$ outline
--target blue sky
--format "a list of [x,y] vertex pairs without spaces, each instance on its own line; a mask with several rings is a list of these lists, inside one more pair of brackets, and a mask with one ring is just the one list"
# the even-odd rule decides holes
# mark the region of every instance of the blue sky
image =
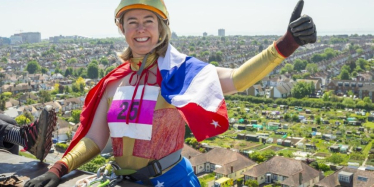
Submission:
[[[226,35],[265,35],[272,34],[281,35],[285,32],[289,19],[297,0],[183,0],[164,0],[170,14],[171,29],[179,35],[200,35],[204,32],[217,36],[219,27],[226,29]],[[113,18],[114,10],[120,1],[116,0],[0,0],[0,36],[7,37],[22,30],[26,32],[41,32],[43,38],[59,35],[79,35],[91,37],[119,37]],[[316,23],[318,32],[322,35],[341,34],[374,34],[374,0],[305,0],[304,13],[310,15]]]

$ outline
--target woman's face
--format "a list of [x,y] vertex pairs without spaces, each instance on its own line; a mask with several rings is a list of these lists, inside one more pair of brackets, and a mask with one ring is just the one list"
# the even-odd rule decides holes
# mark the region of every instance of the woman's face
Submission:
[[127,43],[128,43],[130,48],[132,49],[133,57],[142,57],[146,54],[150,52],[156,45],[159,39],[159,35],[158,22],[157,16],[152,12],[147,10],[137,9],[135,10],[131,10],[125,13],[124,18],[123,26],[126,39]]

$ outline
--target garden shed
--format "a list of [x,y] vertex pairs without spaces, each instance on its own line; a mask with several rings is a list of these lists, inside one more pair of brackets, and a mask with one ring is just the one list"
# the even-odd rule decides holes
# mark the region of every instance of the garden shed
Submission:
[[245,138],[245,134],[237,134],[237,139],[244,140]]
[[291,142],[292,144],[291,140],[284,140],[282,144],[282,145],[287,147],[291,147]]
[[316,145],[309,144],[305,144],[306,149],[309,150],[316,150],[317,149]]
[[341,153],[347,153],[349,149],[349,145],[341,145],[340,150]]
[[330,146],[329,148],[331,152],[335,152],[336,153],[340,151],[340,147],[338,146]]
[[246,125],[238,125],[237,128],[239,130],[246,130]]
[[259,142],[259,140],[258,135],[251,134],[247,134],[246,133],[245,138],[247,141]]

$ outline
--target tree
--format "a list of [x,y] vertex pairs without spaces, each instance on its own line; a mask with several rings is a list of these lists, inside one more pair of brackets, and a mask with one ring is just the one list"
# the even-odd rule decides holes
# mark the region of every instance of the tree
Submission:
[[285,66],[285,68],[287,71],[288,72],[292,72],[292,71],[294,68],[295,67],[291,64],[287,63]]
[[1,111],[5,111],[6,107],[6,103],[7,99],[5,95],[4,94],[0,94],[0,109]]
[[372,99],[371,101],[370,97],[364,97],[363,100],[365,103],[370,104],[372,103]]
[[40,97],[39,98],[40,102],[45,103],[43,102],[48,102],[52,100],[51,98],[51,94],[50,92],[45,90],[41,90],[39,93]]
[[80,110],[73,110],[71,116],[72,117],[68,120],[75,123],[79,123],[80,121],[80,116],[82,111]]
[[73,74],[73,68],[72,67],[68,67],[65,72],[65,76],[64,74],[65,77],[72,76]]
[[100,60],[100,64],[104,64],[102,65],[107,66],[109,63],[109,61],[106,57],[102,57]]
[[99,78],[105,77],[104,76],[104,70],[103,69],[99,69]]
[[259,187],[258,181],[256,180],[247,180],[245,183],[246,186],[251,187]]
[[34,117],[30,112],[26,111],[23,115],[31,121],[34,121]]
[[9,62],[7,61],[9,60],[5,57],[2,57],[0,61],[0,62],[5,63]]
[[105,75],[106,75],[114,69],[116,68],[113,66],[111,66],[109,67],[105,70]]
[[310,63],[306,65],[306,69],[309,73],[313,74],[317,72],[318,70],[318,65],[313,63]]
[[299,122],[299,118],[298,115],[295,114],[291,116],[293,117],[291,118],[293,122]]
[[87,76],[92,79],[97,79],[98,77],[98,75],[99,73],[97,64],[96,64],[92,62],[88,65],[87,72]]
[[213,61],[209,63],[217,67],[219,66],[218,62],[214,61]]
[[369,62],[361,58],[360,58],[355,62],[356,64],[356,70],[358,66],[359,67],[360,67],[361,70],[366,70],[370,67],[367,66],[369,66]]
[[41,69],[42,74],[47,74],[48,73],[48,69],[44,67],[42,68]]
[[15,118],[15,122],[16,120],[17,124],[22,125],[30,124],[31,120],[30,122],[30,119],[27,118],[23,115],[19,115],[19,116]]
[[40,66],[37,61],[32,61],[28,62],[26,69],[30,74],[34,74],[35,73],[39,70],[40,70]]
[[342,104],[346,105],[347,106],[353,107],[355,103],[352,98],[350,98],[346,97],[345,99],[344,97]]
[[293,97],[300,99],[300,98],[304,98],[304,97],[309,95],[310,93],[311,95],[311,91],[310,84],[307,83],[303,81],[299,82],[298,81],[294,87],[293,87],[291,92],[292,92]]
[[85,81],[82,77],[80,77],[75,81],[77,82],[75,82],[79,89],[79,90],[83,92],[85,87],[86,86]]
[[343,69],[340,74],[340,79],[343,80],[349,80],[349,72],[345,69]]
[[341,154],[339,153],[335,154],[333,154],[333,155],[327,158],[327,160],[335,164],[339,164],[344,161],[344,160]]
[[66,62],[69,64],[76,64],[78,62],[76,58],[72,58]]
[[307,64],[307,61],[306,60],[296,59],[294,63],[294,69],[295,71],[299,71],[300,73],[300,71],[305,69]]

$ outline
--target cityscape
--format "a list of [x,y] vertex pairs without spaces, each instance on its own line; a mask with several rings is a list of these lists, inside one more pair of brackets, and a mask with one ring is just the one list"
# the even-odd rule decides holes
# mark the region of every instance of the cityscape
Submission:
[[[244,91],[233,95],[225,95],[230,125],[229,130],[218,136],[198,142],[186,125],[185,144],[181,155],[189,159],[201,185],[206,187],[235,186],[327,187],[374,187],[374,72],[374,36],[370,34],[319,35],[316,44],[309,44],[298,48],[296,52],[286,59],[266,77]],[[59,160],[69,144],[80,122],[80,114],[88,91],[106,75],[122,63],[116,55],[128,46],[123,38],[93,38],[75,35],[67,36],[53,36],[42,40],[42,32],[18,32],[12,35],[0,37],[0,112],[15,119],[19,125],[25,125],[37,118],[45,105],[52,105],[58,115],[58,126],[54,133],[54,145],[46,159],[49,164]],[[180,36],[173,31],[171,43],[178,51],[216,66],[235,69],[265,49],[280,37],[276,35],[227,35],[225,28],[221,28],[215,33],[202,32],[200,36]],[[85,171],[94,172],[112,157],[110,142],[100,156],[78,169]],[[27,156],[27,152],[20,151],[20,155]]]

